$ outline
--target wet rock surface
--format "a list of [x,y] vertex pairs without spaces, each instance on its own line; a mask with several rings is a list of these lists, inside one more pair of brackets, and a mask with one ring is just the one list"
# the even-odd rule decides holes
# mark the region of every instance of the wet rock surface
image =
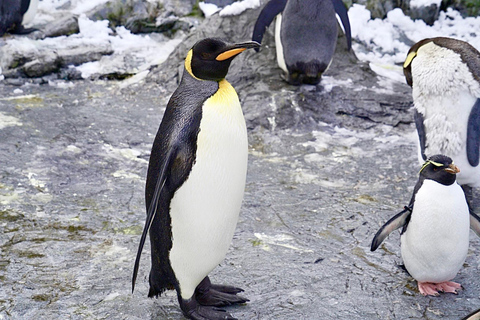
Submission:
[[[376,76],[367,66],[357,61],[352,53],[345,53],[344,39],[340,38],[334,62],[319,86],[292,87],[284,82],[276,65],[272,33],[270,29],[261,52],[245,52],[233,62],[228,78],[239,94],[249,129],[249,165],[245,197],[233,242],[225,260],[211,274],[212,281],[242,287],[250,301],[246,305],[227,308],[236,318],[245,319],[459,319],[480,306],[479,250],[480,240],[471,232],[471,244],[466,262],[455,279],[465,287],[458,295],[442,294],[438,297],[424,297],[419,294],[412,278],[401,269],[399,232],[393,233],[376,252],[369,252],[370,243],[378,228],[409,201],[418,173],[414,128],[411,111],[411,91],[406,85]],[[174,291],[157,299],[148,299],[149,244],[144,250],[135,292],[131,294],[131,278],[135,256],[145,217],[144,182],[151,145],[168,99],[176,87],[183,58],[196,39],[214,35],[238,41],[250,38],[251,27],[258,10],[249,10],[239,17],[209,18],[181,43],[165,63],[151,70],[145,82],[134,83],[107,81],[50,82],[49,86],[32,84],[20,87],[0,83],[0,280],[0,319],[182,319]]]

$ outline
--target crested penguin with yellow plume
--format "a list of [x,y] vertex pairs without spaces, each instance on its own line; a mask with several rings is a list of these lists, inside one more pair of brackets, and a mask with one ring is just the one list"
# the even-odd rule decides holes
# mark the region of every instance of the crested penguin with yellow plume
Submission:
[[249,301],[237,294],[244,290],[235,287],[211,284],[208,275],[225,257],[233,236],[243,198],[247,168],[248,145],[246,124],[236,91],[225,79],[231,62],[240,53],[249,48],[258,48],[259,44],[253,41],[233,44],[214,38],[206,38],[196,43],[188,53],[185,62],[185,68],[180,85],[169,100],[152,148],[147,175],[146,190],[147,217],[136,258],[132,282],[133,292],[142,250],[148,232],[150,236],[152,265],[149,278],[149,297],[157,296],[169,289],[175,289],[182,312],[188,319],[235,319],[220,307]]

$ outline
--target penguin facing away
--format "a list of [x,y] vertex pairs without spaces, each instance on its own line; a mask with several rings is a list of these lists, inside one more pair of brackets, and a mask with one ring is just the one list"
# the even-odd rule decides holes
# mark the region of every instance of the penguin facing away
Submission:
[[152,265],[149,278],[149,297],[157,296],[169,289],[175,289],[182,312],[189,319],[234,319],[224,310],[217,308],[233,304],[244,303],[248,300],[236,294],[244,290],[234,287],[211,284],[208,275],[224,258],[231,242],[237,221],[243,196],[246,177],[248,148],[246,125],[237,94],[231,85],[225,80],[231,61],[242,51],[260,46],[255,42],[230,44],[216,38],[207,38],[196,43],[188,53],[185,62],[185,69],[179,86],[169,100],[152,148],[147,175],[146,190],[147,218],[137,254],[132,281],[133,292],[142,250],[148,232],[150,236]]
[[387,236],[396,229],[402,228],[401,237],[401,254],[405,267],[412,277],[417,280],[420,293],[424,295],[438,295],[439,291],[455,293],[461,288],[460,284],[451,281],[456,275],[462,266],[467,255],[469,240],[469,227],[480,237],[480,218],[469,210],[463,190],[456,182],[456,174],[460,172],[458,168],[449,157],[442,155],[434,155],[427,160],[422,167],[409,204],[405,209],[386,222],[379,230],[373,239],[371,246],[371,251],[375,251]]
[[351,46],[351,30],[346,7],[341,0],[270,0],[262,10],[255,24],[252,40],[261,43],[266,29],[276,16],[275,37],[277,62],[279,66],[286,74],[286,79],[290,84],[299,85],[303,83],[317,85],[320,81],[322,75],[328,68],[334,56],[338,33],[337,21],[335,13],[339,15],[344,28],[349,50]]
[[13,34],[26,34],[37,30],[33,28],[24,28],[23,25],[27,24],[32,21],[36,13],[38,4],[38,0],[0,0],[0,37],[4,35],[7,31]]
[[451,157],[462,170],[457,177],[457,181],[467,192],[471,191],[471,187],[480,187],[480,52],[466,42],[450,38],[439,37],[425,39],[420,41],[412,46],[404,63],[404,72],[407,83],[411,86],[415,110],[415,120],[419,141],[418,145],[419,159],[421,163],[434,154],[440,153]]

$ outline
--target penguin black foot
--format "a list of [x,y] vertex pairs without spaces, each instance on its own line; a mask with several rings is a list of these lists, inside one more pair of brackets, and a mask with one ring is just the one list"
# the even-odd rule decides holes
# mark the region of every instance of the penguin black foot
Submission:
[[38,29],[34,28],[24,28],[23,26],[19,26],[21,27],[18,27],[12,31],[11,30],[11,34],[23,35],[31,33],[35,31],[38,31]]
[[244,291],[245,290],[231,286],[219,285],[211,284],[209,277],[207,275],[197,287],[195,291],[195,297],[199,304],[206,306],[213,306],[218,307],[244,303],[250,300],[236,294]]
[[205,306],[200,304],[195,300],[195,294],[192,298],[187,300],[179,298],[179,303],[182,311],[185,317],[189,319],[196,320],[238,320],[233,317],[225,310],[212,306]]

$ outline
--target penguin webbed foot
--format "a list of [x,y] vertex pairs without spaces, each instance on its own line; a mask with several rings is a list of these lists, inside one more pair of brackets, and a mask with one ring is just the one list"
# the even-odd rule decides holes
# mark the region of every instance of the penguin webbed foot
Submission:
[[187,300],[183,299],[179,299],[180,306],[183,313],[185,317],[189,319],[196,320],[238,320],[233,317],[225,310],[212,306],[205,306],[200,304],[195,300],[195,294],[192,298]]
[[436,283],[422,282],[418,282],[418,288],[420,293],[425,296],[431,295],[432,296],[439,296],[439,292],[450,293],[458,294],[458,290],[462,290],[462,286],[460,284],[450,281],[444,281],[446,282]]
[[244,303],[250,300],[236,294],[244,291],[243,289],[231,286],[222,285],[218,285],[212,284],[207,276],[197,287],[195,291],[195,297],[199,304],[206,306],[213,306],[218,307]]

